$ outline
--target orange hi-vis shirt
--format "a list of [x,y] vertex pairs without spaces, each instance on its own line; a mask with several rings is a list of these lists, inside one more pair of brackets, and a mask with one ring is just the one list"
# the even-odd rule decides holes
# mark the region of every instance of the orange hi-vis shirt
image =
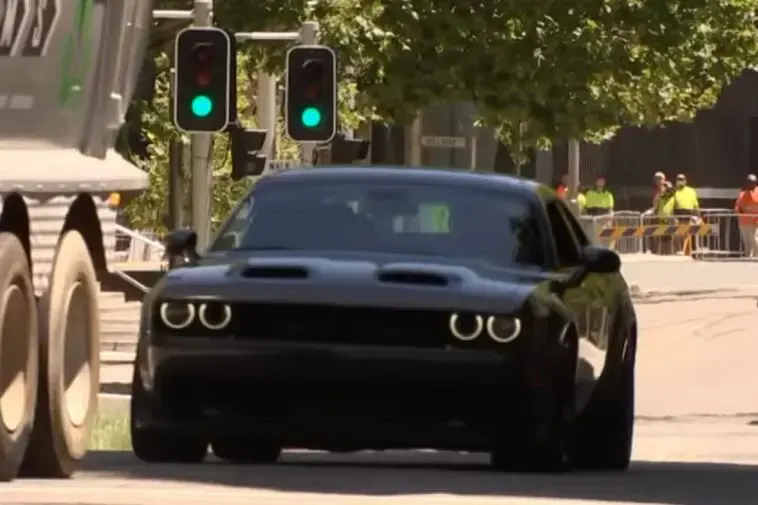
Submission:
[[739,221],[740,225],[751,225],[758,224],[758,188],[755,189],[742,191],[735,203],[735,210],[739,215]]

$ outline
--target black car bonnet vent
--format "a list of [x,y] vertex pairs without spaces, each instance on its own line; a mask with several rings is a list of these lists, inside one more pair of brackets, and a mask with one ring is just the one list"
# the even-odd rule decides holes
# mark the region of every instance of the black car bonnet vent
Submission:
[[247,266],[241,273],[242,278],[259,279],[300,279],[309,277],[309,272],[305,267],[289,266]]
[[437,286],[447,286],[449,283],[449,279],[442,275],[433,273],[405,271],[392,271],[388,272],[383,272],[378,275],[379,282],[402,284]]

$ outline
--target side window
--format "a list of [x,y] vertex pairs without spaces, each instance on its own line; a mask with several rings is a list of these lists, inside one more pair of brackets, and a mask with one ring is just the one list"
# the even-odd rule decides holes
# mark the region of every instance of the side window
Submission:
[[579,246],[582,248],[590,244],[586,234],[575,216],[562,200],[556,202],[559,210],[568,224],[575,239]]
[[556,248],[560,267],[569,267],[579,265],[579,250],[575,239],[570,229],[555,200],[546,202],[546,208],[551,227]]
[[224,225],[210,248],[211,251],[228,251],[240,247],[242,237],[249,226],[252,218],[254,197],[250,196],[244,199],[237,209],[232,211],[232,215]]

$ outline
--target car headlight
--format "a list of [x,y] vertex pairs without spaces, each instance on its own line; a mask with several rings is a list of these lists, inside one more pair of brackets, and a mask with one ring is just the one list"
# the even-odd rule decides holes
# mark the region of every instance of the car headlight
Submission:
[[450,317],[449,322],[449,329],[452,335],[457,339],[461,341],[473,341],[481,334],[484,328],[484,320],[480,315],[452,313]]
[[198,318],[203,326],[211,330],[221,330],[227,327],[230,323],[232,319],[232,311],[230,306],[226,304],[216,303],[204,303],[200,305],[198,313]]
[[496,342],[505,344],[514,341],[520,335],[522,326],[520,319],[515,317],[495,316],[491,316],[487,318],[486,325],[486,330],[491,339]]
[[173,301],[160,303],[159,314],[162,322],[165,326],[174,330],[182,330],[190,326],[194,321],[196,313],[196,308],[192,303],[186,302]]

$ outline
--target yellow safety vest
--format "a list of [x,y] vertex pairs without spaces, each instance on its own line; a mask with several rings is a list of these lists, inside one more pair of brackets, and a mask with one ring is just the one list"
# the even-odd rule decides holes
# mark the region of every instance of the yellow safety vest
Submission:
[[675,204],[676,202],[674,194],[668,194],[666,195],[661,195],[658,200],[656,210],[656,215],[660,217],[669,217],[674,214]]
[[428,204],[421,207],[419,214],[419,231],[423,233],[444,233],[449,232],[450,222],[450,214],[447,206],[439,204]]
[[585,204],[587,209],[594,208],[598,208],[602,209],[613,210],[614,206],[614,198],[612,193],[607,190],[600,191],[596,189],[591,189],[586,192],[585,197],[586,202]]
[[583,211],[586,206],[586,201],[587,201],[586,197],[583,193],[579,193],[576,198],[578,207],[580,213]]
[[686,186],[677,189],[674,195],[676,209],[687,210],[699,209],[699,204],[696,191],[692,188],[688,186]]
[[435,232],[440,233],[444,233],[449,232],[449,211],[447,207],[443,205],[439,205],[434,207],[433,214],[433,228]]

